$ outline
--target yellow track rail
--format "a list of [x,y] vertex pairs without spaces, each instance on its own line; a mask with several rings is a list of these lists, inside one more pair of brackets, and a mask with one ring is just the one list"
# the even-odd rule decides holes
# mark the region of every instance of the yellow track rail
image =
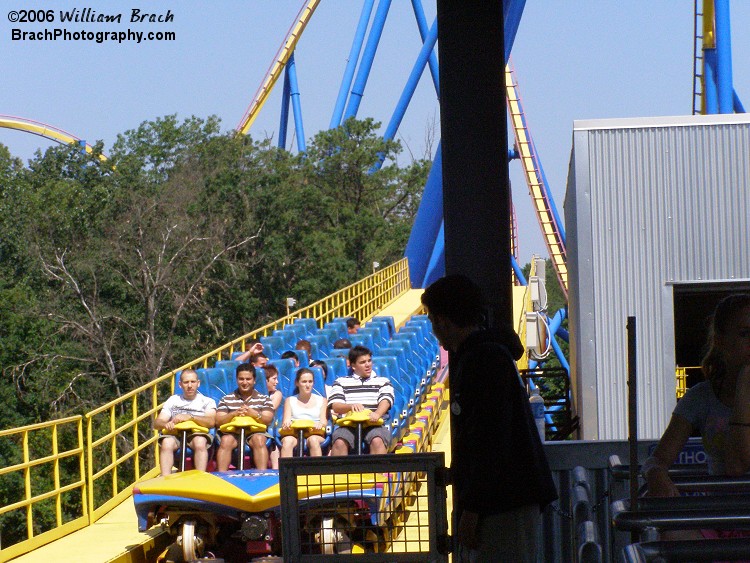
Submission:
[[274,87],[295,47],[320,0],[309,0],[297,15],[295,22],[290,29],[284,42],[276,54],[268,70],[264,80],[256,93],[237,128],[238,133],[247,134],[250,128]]
[[[70,144],[76,144],[80,143],[81,139],[69,133],[55,127],[39,122],[18,117],[4,115],[0,115],[0,127],[32,133],[65,145]],[[83,147],[88,154],[93,154],[93,147],[86,143]],[[99,158],[102,162],[107,161],[107,157],[100,153]]]
[[543,177],[531,136],[526,125],[515,75],[509,63],[506,67],[506,85],[507,101],[516,141],[516,146],[519,153],[528,187],[542,232],[543,237],[562,289],[567,297],[567,282],[568,274],[566,262],[566,251],[546,194]]

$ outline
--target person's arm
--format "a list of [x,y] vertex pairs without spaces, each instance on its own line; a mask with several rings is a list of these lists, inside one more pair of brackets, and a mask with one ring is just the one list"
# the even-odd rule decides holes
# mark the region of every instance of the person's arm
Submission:
[[384,398],[379,402],[376,410],[371,413],[370,418],[371,422],[375,422],[385,416],[391,406],[391,402],[388,398]]
[[270,425],[273,420],[274,415],[274,411],[269,405],[268,407],[264,406],[258,412],[258,417],[253,416],[253,418],[266,425]]
[[678,414],[673,414],[667,428],[660,439],[658,444],[651,457],[643,464],[642,473],[648,485],[648,495],[656,497],[672,497],[679,496],[679,492],[672,481],[668,474],[668,469],[672,465],[692,433],[693,429],[689,421]]
[[353,411],[358,412],[364,410],[364,405],[357,403],[352,404],[344,403],[332,403],[331,408],[334,413],[338,415],[343,415]]
[[222,409],[220,405],[216,412],[216,426],[220,426],[229,422],[236,416],[239,411],[231,411]]
[[282,422],[282,428],[286,429],[291,426],[291,416],[292,418],[291,411],[292,408],[291,403],[291,396],[284,400],[284,406]]
[[199,425],[207,428],[211,428],[215,425],[216,421],[216,409],[212,408],[207,408],[202,415],[196,415],[192,416],[192,420]]
[[263,351],[263,345],[258,342],[253,345],[250,349],[244,352],[235,358],[235,361],[243,362],[248,361],[250,357]]
[[729,422],[729,447],[726,452],[725,465],[727,476],[740,476],[750,470],[750,366],[745,365],[739,372],[736,387],[734,404]]
[[315,428],[318,429],[325,427],[327,423],[327,403],[324,398],[321,402],[321,406],[319,415],[319,419],[316,423]]
[[371,415],[370,419],[374,422],[386,415],[392,406],[395,398],[394,395],[394,390],[390,381],[386,381],[381,387],[378,398],[378,405],[374,412]]
[[278,390],[277,390],[271,395],[271,399],[273,406],[274,412],[278,409],[282,402],[283,398],[283,394]]
[[158,416],[154,419],[153,428],[156,430],[171,430],[174,428],[174,424],[171,420],[171,412],[166,409],[162,409]]
[[343,387],[338,378],[334,383],[329,399],[329,405],[333,413],[339,415],[343,415],[351,411],[360,411],[364,409],[363,405],[358,403],[354,404],[350,404],[346,402],[346,396]]

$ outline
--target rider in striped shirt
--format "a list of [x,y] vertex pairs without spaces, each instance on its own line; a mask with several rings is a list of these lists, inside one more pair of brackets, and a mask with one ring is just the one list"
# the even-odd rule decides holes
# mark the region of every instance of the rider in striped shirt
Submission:
[[[387,419],[387,415],[394,402],[394,390],[389,379],[375,374],[372,369],[372,352],[364,346],[354,346],[349,353],[349,359],[353,374],[336,379],[329,395],[328,405],[334,413],[340,416],[352,411],[357,412],[368,408],[371,412],[370,420],[374,422],[380,419]],[[377,454],[387,453],[391,435],[386,426],[371,426],[366,428],[363,434],[365,442],[369,445],[370,453]],[[337,426],[332,435],[332,455],[346,455],[355,448],[355,432],[351,428]]]

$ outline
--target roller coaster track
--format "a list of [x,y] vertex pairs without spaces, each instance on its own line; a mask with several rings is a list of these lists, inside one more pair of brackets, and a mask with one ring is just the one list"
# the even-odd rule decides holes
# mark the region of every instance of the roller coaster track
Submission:
[[236,129],[240,134],[246,134],[249,130],[280,76],[295,47],[318,4],[321,0],[309,0],[300,10],[288,32],[286,38],[277,52],[266,74],[265,78],[256,92],[242,119]]
[[693,82],[693,90],[692,111],[693,115],[705,113],[705,101],[703,95],[704,88],[703,79],[703,54],[704,38],[703,17],[701,6],[702,0],[695,0],[694,5],[694,52],[693,59],[694,63]]
[[544,179],[540,162],[535,150],[532,138],[527,126],[514,73],[509,63],[506,67],[506,84],[507,102],[515,136],[516,146],[523,168],[528,187],[546,246],[556,272],[558,280],[563,291],[567,297],[567,283],[568,273],[566,261],[566,252],[563,235],[557,222],[549,194],[549,190]]
[[[63,130],[47,124],[19,117],[6,115],[0,115],[0,127],[22,131],[34,134],[65,145],[81,143],[81,139]],[[93,154],[94,150],[89,144],[82,144],[81,147],[89,154]],[[106,155],[100,154],[98,157],[100,161],[104,162],[108,160]]]

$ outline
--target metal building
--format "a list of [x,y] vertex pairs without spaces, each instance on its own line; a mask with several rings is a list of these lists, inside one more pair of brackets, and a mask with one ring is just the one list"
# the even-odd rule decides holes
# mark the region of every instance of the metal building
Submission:
[[658,438],[666,425],[676,402],[675,366],[699,366],[707,318],[718,299],[737,290],[750,290],[750,117],[746,114],[575,121],[565,207],[568,242],[571,371],[584,439],[623,439],[627,437],[627,316],[637,317],[638,432],[640,439]]

